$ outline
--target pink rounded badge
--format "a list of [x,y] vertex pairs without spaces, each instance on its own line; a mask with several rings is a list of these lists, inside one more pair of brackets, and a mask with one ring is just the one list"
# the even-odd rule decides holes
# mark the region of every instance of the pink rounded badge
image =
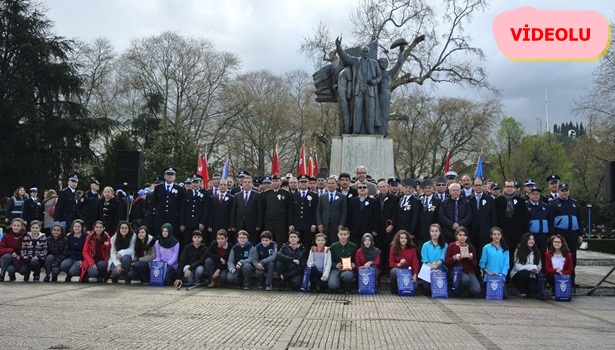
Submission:
[[514,10],[504,12],[497,16],[493,25],[493,31],[499,49],[509,59],[515,61],[594,61],[601,58],[607,51],[611,42],[611,32],[608,20],[598,12],[585,10],[550,10],[542,11],[529,7],[524,7]]

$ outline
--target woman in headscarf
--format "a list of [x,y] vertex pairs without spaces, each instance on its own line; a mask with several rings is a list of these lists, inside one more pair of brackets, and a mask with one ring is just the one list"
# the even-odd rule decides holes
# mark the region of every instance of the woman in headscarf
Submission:
[[373,236],[369,233],[365,233],[362,237],[361,242],[361,247],[357,251],[355,255],[355,263],[358,268],[371,268],[375,270],[375,278],[377,282],[379,280],[379,276],[380,260],[381,250],[377,248],[374,244],[374,240]]
[[165,284],[173,284],[178,266],[179,243],[173,234],[173,228],[171,224],[166,223],[161,226],[161,233],[155,244],[156,258],[154,261],[159,261],[167,263],[168,266],[165,278]]

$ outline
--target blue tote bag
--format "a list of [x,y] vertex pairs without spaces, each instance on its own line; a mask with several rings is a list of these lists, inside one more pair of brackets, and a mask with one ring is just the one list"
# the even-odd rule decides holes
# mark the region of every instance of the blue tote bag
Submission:
[[309,292],[310,286],[311,271],[312,267],[310,266],[306,266],[305,268],[303,277],[300,289],[303,292]]
[[437,269],[431,271],[430,275],[431,281],[431,294],[433,298],[448,298],[448,286],[447,273],[443,271]]
[[572,297],[571,275],[561,274],[554,274],[555,290],[555,300],[562,301],[571,301]]
[[376,288],[376,283],[375,268],[358,268],[358,295],[374,295]]
[[486,300],[504,300],[505,277],[500,275],[487,275],[487,278],[485,286],[486,290]]
[[150,264],[150,286],[163,286],[165,281],[166,276],[168,267],[167,263],[160,261],[152,261]]
[[398,295],[403,296],[411,296],[415,295],[414,285],[412,282],[412,269],[403,269],[399,268],[396,273],[398,288]]
[[456,266],[453,268],[452,277],[452,284],[451,288],[454,294],[459,294],[460,292],[460,282],[461,278],[462,268],[461,266]]

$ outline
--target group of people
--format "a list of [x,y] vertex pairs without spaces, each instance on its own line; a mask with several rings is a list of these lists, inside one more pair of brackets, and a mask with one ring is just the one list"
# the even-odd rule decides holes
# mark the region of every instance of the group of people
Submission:
[[[10,202],[11,228],[0,241],[1,275],[14,279],[16,272],[39,279],[41,268],[45,266],[46,280],[56,280],[60,271],[66,272],[68,280],[79,274],[81,280],[104,278],[148,281],[149,263],[157,259],[169,265],[168,284],[207,282],[212,288],[224,280],[250,288],[253,273],[263,279],[262,288],[272,289],[274,271],[279,277],[282,289],[300,286],[305,265],[312,267],[313,289],[350,289],[357,268],[375,268],[378,275],[389,272],[394,290],[396,269],[412,267],[415,282],[421,263],[451,273],[451,266],[462,266],[462,284],[472,296],[480,292],[480,275],[500,274],[519,284],[520,296],[533,291],[538,273],[543,271],[548,279],[554,273],[571,273],[573,283],[577,247],[582,240],[583,228],[579,204],[569,196],[569,187],[554,174],[547,179],[548,194],[544,195],[534,180],[528,179],[522,184],[514,180],[506,180],[503,187],[491,181],[450,172],[435,180],[429,179],[370,179],[364,166],[358,166],[354,177],[347,173],[337,175],[317,174],[314,178],[289,174],[283,178],[276,174],[255,181],[247,172],[240,173],[236,187],[232,178],[222,179],[216,173],[206,187],[199,175],[190,177],[180,185],[175,183],[176,171],[172,166],[164,170],[164,178],[137,192],[134,202],[124,192],[119,200],[111,187],[105,187],[101,197],[98,193],[100,184],[92,179],[89,191],[77,194],[78,176],[69,176],[68,185],[56,198],[50,189],[41,204],[37,197],[38,189],[32,188],[28,199],[23,188],[18,189]],[[351,257],[351,268],[341,262],[343,257]],[[71,251],[65,255],[60,252],[63,245]]]

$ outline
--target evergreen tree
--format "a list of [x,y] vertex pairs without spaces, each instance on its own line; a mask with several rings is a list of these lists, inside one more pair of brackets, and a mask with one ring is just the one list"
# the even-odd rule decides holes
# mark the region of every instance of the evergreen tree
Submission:
[[0,5],[0,126],[0,193],[6,194],[13,191],[18,185],[55,188],[59,178],[64,180],[69,173],[79,171],[83,162],[95,158],[90,146],[94,138],[109,125],[105,120],[89,118],[86,110],[77,102],[81,89],[81,82],[74,67],[67,61],[67,54],[71,49],[72,42],[58,36],[51,35],[53,25],[30,0],[1,0]]

